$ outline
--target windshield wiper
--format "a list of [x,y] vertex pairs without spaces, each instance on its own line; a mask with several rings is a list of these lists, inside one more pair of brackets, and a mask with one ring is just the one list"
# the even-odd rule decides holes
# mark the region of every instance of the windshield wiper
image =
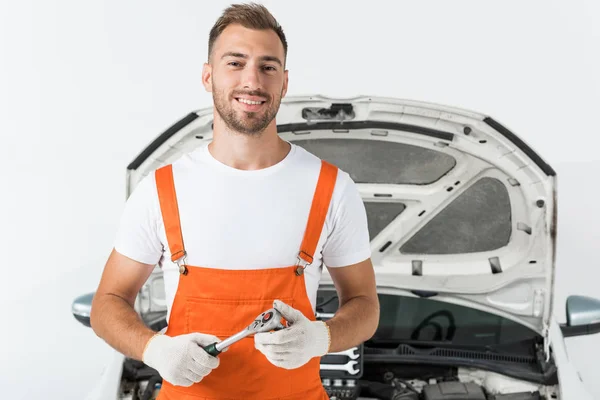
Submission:
[[414,344],[407,344],[408,340],[396,341],[395,347],[390,340],[375,340],[364,342],[364,364],[378,365],[393,364],[422,364],[459,367],[474,367],[481,368],[513,377],[541,383],[553,382],[555,378],[555,368],[551,366],[546,368],[540,365],[539,358],[535,354],[534,338],[527,341],[517,341],[514,345],[525,344],[530,344],[526,350],[503,351],[493,345],[473,346],[439,342],[422,342]]
[[452,344],[424,345],[422,343],[416,344],[408,344],[403,342],[394,347],[370,347],[369,343],[365,343],[364,352],[366,362],[369,359],[382,361],[386,360],[407,361],[419,359],[440,360],[463,360],[463,362],[471,362],[475,361],[488,362],[504,362],[514,364],[522,364],[529,365],[536,364],[537,360],[533,349],[529,347],[524,349],[519,349],[511,351],[502,351],[490,346],[468,346]]
[[372,339],[364,343],[366,348],[372,348],[396,350],[405,345],[417,349],[425,347],[431,349],[437,348],[442,349],[457,349],[477,351],[485,351],[498,354],[507,352],[514,353],[517,346],[519,352],[527,351],[529,353],[534,351],[536,342],[535,338],[528,338],[522,340],[497,344],[475,345],[453,343],[452,341],[432,341],[405,339]]
[[465,345],[452,343],[452,341],[430,341],[424,340],[402,339],[401,340],[395,339],[372,339],[365,342],[365,347],[372,347],[393,349],[403,345],[407,345],[417,347],[422,347],[435,348],[439,347],[454,348],[466,348],[481,349],[482,346]]

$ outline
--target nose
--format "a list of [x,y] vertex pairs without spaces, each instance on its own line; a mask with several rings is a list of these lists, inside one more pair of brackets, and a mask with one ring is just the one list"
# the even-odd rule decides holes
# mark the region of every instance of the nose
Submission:
[[262,89],[260,78],[260,73],[255,66],[249,64],[243,71],[242,83],[244,88],[250,90],[258,90]]

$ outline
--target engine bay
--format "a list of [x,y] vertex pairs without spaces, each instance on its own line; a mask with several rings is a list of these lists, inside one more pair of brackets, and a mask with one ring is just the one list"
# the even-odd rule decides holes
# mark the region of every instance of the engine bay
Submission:
[[360,391],[357,399],[370,400],[378,399],[403,400],[549,400],[558,398],[556,389],[521,381],[498,374],[476,369],[419,365],[405,365],[395,364],[368,368],[358,384]]
[[[388,364],[366,368],[360,379],[337,379],[323,378],[323,384],[331,400],[554,400],[559,398],[557,387],[541,385],[523,381],[479,369],[475,369],[424,365]],[[156,400],[163,380],[155,370],[136,360],[126,359],[123,368],[118,400]]]

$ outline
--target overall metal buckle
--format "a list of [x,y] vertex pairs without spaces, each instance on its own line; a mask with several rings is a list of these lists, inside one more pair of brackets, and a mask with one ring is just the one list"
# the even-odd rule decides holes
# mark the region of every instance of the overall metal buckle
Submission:
[[185,275],[187,275],[188,271],[187,267],[186,266],[186,258],[187,254],[188,253],[184,252],[183,256],[180,258],[175,262],[177,265],[179,269],[180,274]]
[[312,264],[308,262],[303,259],[299,256],[297,256],[297,264],[296,262],[297,267],[295,271],[295,272],[297,276],[301,276],[304,272],[304,269]]

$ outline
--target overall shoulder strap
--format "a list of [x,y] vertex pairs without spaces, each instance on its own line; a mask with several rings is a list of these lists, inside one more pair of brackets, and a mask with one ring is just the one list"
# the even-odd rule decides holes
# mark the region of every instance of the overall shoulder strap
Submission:
[[[338,171],[337,167],[323,160],[322,159],[320,173],[312,203],[305,233],[298,256],[299,265],[303,266],[302,270],[313,262],[314,253],[318,244],[327,214],[337,178]],[[296,271],[301,273],[300,268]]]
[[155,170],[156,183],[161,211],[167,239],[171,255],[171,259],[174,263],[186,255],[184,247],[180,222],[180,218],[175,187],[173,176],[172,163]]

